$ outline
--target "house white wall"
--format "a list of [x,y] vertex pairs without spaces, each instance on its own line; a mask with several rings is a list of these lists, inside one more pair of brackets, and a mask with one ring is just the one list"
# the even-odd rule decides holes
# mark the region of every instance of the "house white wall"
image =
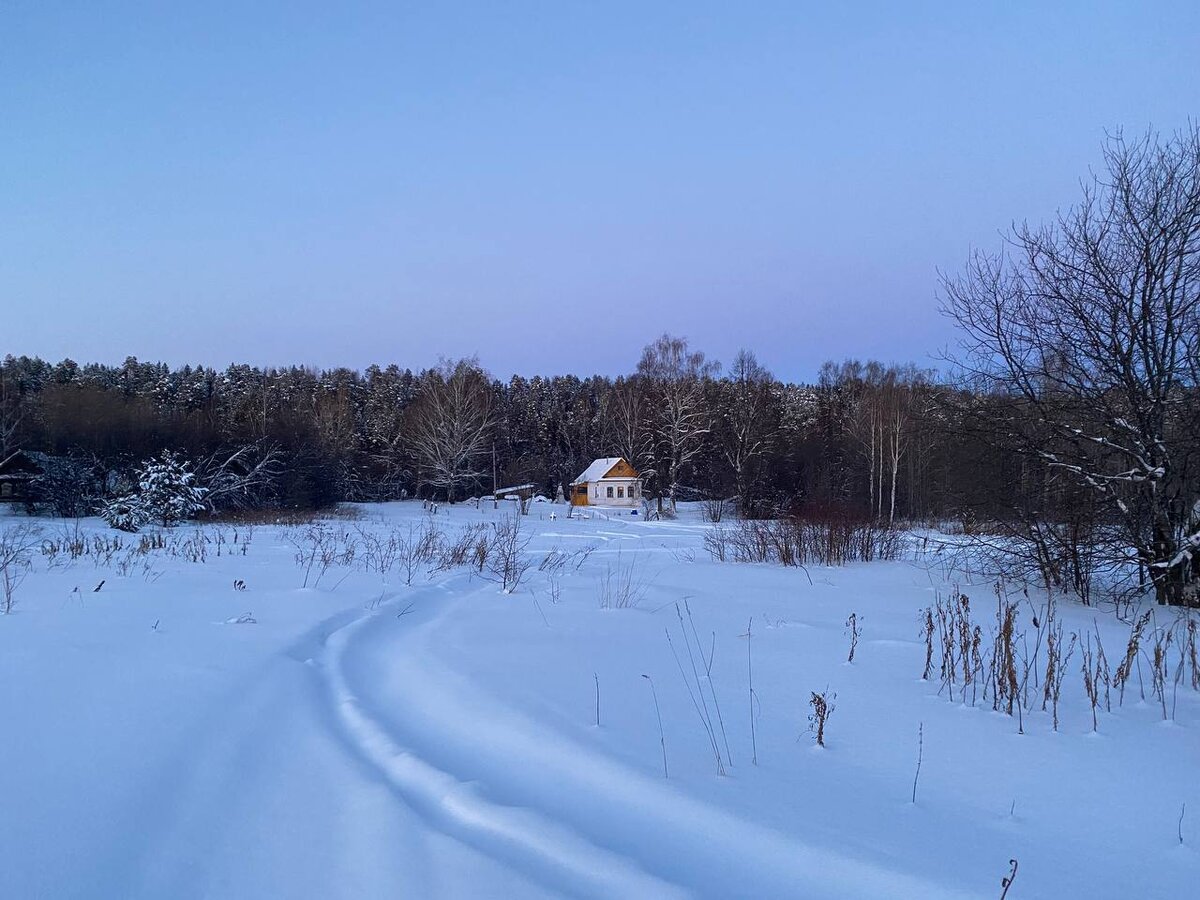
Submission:
[[623,507],[631,508],[640,506],[641,495],[640,479],[634,478],[606,478],[588,483],[589,505]]

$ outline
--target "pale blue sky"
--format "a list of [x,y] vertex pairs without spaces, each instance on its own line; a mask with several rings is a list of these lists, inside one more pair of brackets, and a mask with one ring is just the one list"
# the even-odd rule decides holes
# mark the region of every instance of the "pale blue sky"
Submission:
[[172,362],[420,366],[474,352],[497,374],[629,372],[646,340],[667,328],[724,361],[746,345],[783,377],[810,380],[823,359],[853,356],[925,361],[952,336],[936,312],[936,269],[959,267],[972,245],[995,246],[998,231],[1014,218],[1041,219],[1073,200],[1108,128],[1173,130],[1195,115],[1200,89],[1200,3],[586,3],[72,2],[0,0],[0,300],[5,310],[0,351],[117,362],[129,354]]

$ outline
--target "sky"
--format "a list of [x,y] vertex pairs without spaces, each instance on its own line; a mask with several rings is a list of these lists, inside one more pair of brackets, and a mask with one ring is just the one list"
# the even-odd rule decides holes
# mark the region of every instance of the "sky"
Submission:
[[973,247],[995,249],[1011,221],[1043,221],[1078,198],[1081,178],[1098,163],[1106,131],[1176,130],[1196,116],[1200,85],[1200,2],[811,3],[570,3],[104,2],[0,1],[0,352],[118,363],[128,355],[171,363],[421,367],[473,353],[495,374],[620,374],[633,370],[643,345],[668,330],[726,364],[744,346],[782,378],[811,382],[824,359],[867,358],[932,365],[955,331],[938,311],[938,273],[959,270]]

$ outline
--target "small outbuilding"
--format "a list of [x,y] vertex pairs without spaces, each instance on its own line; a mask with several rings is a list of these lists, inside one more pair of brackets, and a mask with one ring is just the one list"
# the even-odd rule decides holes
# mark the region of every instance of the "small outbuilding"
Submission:
[[19,450],[0,460],[0,502],[20,503],[27,502],[32,499],[32,483],[45,472],[48,457],[44,453]]
[[607,457],[594,460],[571,484],[571,503],[575,506],[589,506],[638,507],[642,493],[642,481],[639,473],[623,457]]
[[537,485],[533,483],[529,483],[496,489],[493,494],[494,500],[518,500],[524,503],[532,499],[536,492]]

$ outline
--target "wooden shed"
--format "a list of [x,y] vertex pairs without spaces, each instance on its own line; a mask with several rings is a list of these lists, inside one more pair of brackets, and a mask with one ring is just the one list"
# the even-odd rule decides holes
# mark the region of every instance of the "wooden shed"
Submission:
[[45,472],[46,455],[41,453],[18,450],[0,461],[0,502],[23,503],[32,499],[32,482]]

